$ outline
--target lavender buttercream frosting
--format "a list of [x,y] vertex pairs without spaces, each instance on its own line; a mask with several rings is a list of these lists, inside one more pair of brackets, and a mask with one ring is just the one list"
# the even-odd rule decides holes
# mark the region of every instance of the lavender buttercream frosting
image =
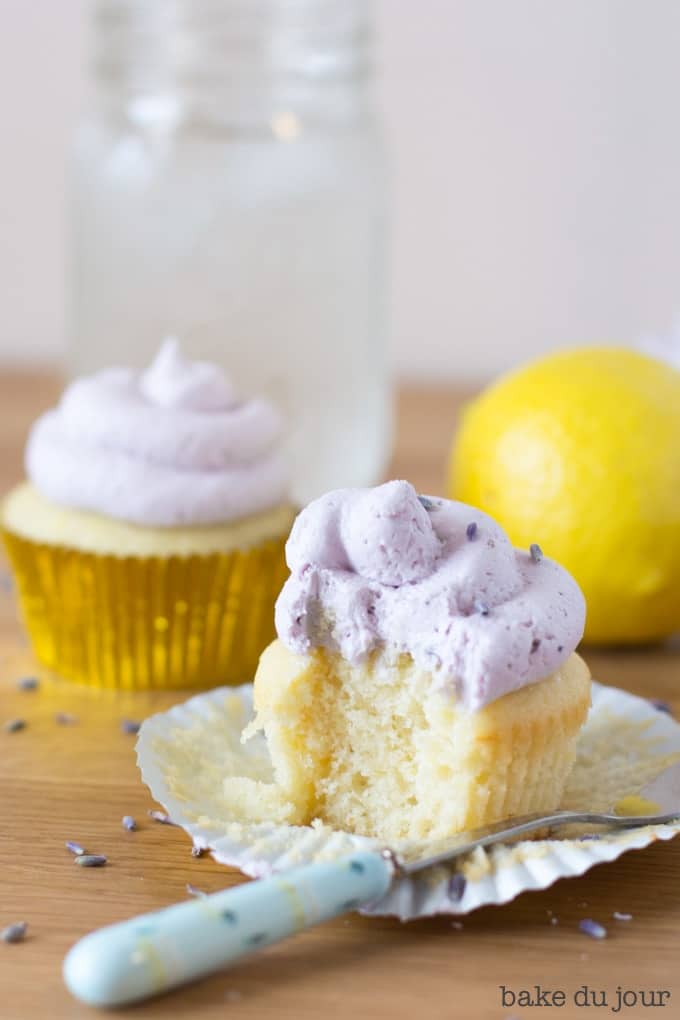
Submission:
[[113,368],[74,381],[65,389],[58,406],[38,418],[30,433],[25,456],[27,475],[41,494],[62,506],[97,512],[121,520],[148,526],[198,525],[220,523],[274,507],[287,499],[287,473],[281,449],[282,421],[275,409],[263,399],[240,400],[218,365],[183,358],[176,339],[166,340],[151,365],[141,373],[129,368]]
[[279,638],[290,650],[303,655],[320,646],[342,654],[350,663],[360,664],[375,648],[410,654],[415,662],[435,674],[441,684],[452,687],[467,709],[473,711],[514,690],[537,681],[554,672],[574,650],[582,636],[585,619],[585,600],[575,580],[558,564],[545,557],[514,549],[500,526],[485,513],[466,504],[418,495],[406,481],[393,481],[372,489],[336,490],[311,503],[296,519],[285,550],[291,574],[276,603],[276,626]]

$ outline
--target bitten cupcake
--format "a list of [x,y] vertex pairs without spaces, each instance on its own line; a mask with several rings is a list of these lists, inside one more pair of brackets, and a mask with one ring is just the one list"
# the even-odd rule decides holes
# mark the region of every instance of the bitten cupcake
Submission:
[[278,819],[303,825],[318,818],[335,827],[383,839],[438,838],[516,814],[557,808],[573,761],[577,737],[590,705],[590,674],[574,650],[584,630],[585,608],[581,591],[568,573],[534,547],[528,552],[513,549],[502,529],[488,515],[465,504],[418,495],[407,481],[393,481],[371,490],[336,490],[309,505],[297,518],[287,545],[288,579],[275,606],[278,638],[262,655],[254,683],[255,718],[245,735],[263,729],[274,769],[275,788],[242,780],[224,784],[227,798],[247,797],[247,817],[274,813]]
[[287,498],[287,473],[281,448],[282,420],[264,399],[240,400],[218,366],[184,359],[175,340],[169,339],[145,372],[116,367],[72,382],[56,407],[37,420],[30,433],[25,457],[28,480],[11,491],[1,507],[3,536],[16,579],[22,613],[38,658],[66,678],[97,686],[132,688],[177,688],[241,682],[250,678],[262,650],[273,636],[273,605],[286,575],[284,544],[295,514]]

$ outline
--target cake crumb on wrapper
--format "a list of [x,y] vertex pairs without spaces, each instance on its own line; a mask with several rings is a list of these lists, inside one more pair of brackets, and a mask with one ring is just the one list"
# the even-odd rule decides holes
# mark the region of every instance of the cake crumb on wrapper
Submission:
[[[359,848],[380,849],[384,843],[337,830],[318,821],[307,827],[248,822],[228,814],[223,797],[223,781],[226,775],[242,775],[271,784],[273,777],[264,741],[258,736],[242,746],[240,736],[252,713],[252,686],[208,691],[145,721],[138,742],[138,762],[155,798],[190,835],[208,847],[216,860],[258,878],[305,862],[338,858]],[[476,851],[457,866],[468,879],[464,903],[452,906],[445,891],[453,869],[439,868],[439,881],[434,871],[396,882],[385,898],[361,913],[395,915],[405,920],[439,913],[464,914],[485,904],[507,902],[526,889],[546,888],[559,878],[579,875],[596,864],[616,859],[625,851],[670,838],[680,831],[680,823],[614,833],[601,832],[601,839],[582,840],[582,828],[566,830],[565,838],[533,840]],[[658,773],[680,758],[680,725],[639,698],[619,690],[593,684],[593,707],[579,740],[576,764],[564,792],[563,807],[601,810],[628,794],[635,794]],[[399,852],[414,846],[425,853],[428,844],[401,843],[393,848]]]

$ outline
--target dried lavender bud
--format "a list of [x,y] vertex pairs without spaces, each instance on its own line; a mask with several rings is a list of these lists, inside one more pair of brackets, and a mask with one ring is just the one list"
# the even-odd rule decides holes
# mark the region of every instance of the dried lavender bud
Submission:
[[122,818],[122,824],[124,828],[128,831],[135,831],[137,828],[137,824],[135,820],[132,816],[127,815]]
[[534,563],[540,563],[543,558],[543,553],[540,546],[536,543],[532,543],[529,550],[531,558]]
[[579,928],[581,932],[595,939],[603,939],[607,937],[607,931],[602,925],[591,919],[588,918],[580,920],[579,924]]
[[139,731],[141,726],[140,722],[127,719],[122,719],[120,725],[121,731],[125,734],[136,735]]
[[612,916],[615,920],[627,922],[633,920],[633,915],[629,913],[623,913],[618,911],[614,911]]
[[541,644],[541,638],[534,638],[531,645],[530,652],[531,654],[537,651]]
[[17,679],[17,686],[20,690],[29,691],[35,691],[39,686],[39,681],[37,677],[33,676],[27,676]]
[[76,856],[75,861],[76,864],[82,867],[100,867],[106,865],[107,861],[107,857],[104,855],[90,854],[83,854]]
[[462,922],[456,921],[452,921],[450,927],[456,930],[462,930],[464,926]]
[[661,712],[665,713],[672,716],[672,711],[671,707],[669,703],[663,700],[659,699],[650,699],[650,703],[652,704],[654,708]]
[[74,715],[68,712],[59,711],[54,715],[55,722],[60,725],[73,725],[78,722],[78,718]]
[[464,875],[459,872],[455,872],[448,881],[447,890],[449,898],[456,901],[460,901],[464,894],[467,885],[467,881]]
[[194,896],[198,898],[204,898],[207,894],[202,890],[190,883],[186,883],[186,890],[189,895]]
[[203,856],[207,852],[207,848],[194,845],[191,849],[191,856],[195,858],[199,858]]
[[27,922],[22,921],[11,924],[3,929],[0,933],[0,939],[7,943],[17,943],[24,940],[28,926]]
[[148,810],[148,816],[153,819],[153,820],[162,824],[174,826],[177,824],[164,812],[157,810]]
[[585,834],[580,837],[580,841],[595,841],[600,840],[601,836],[595,833],[588,833],[590,834]]
[[427,512],[435,509],[435,504],[433,500],[426,496],[422,495],[418,495],[418,500]]
[[70,840],[65,842],[65,847],[73,854],[78,856],[82,856],[86,854],[86,850],[78,843]]
[[3,729],[9,733],[17,732],[23,730],[27,725],[26,721],[17,717],[16,719],[9,720],[4,724]]
[[476,612],[480,615],[484,616],[488,616],[490,612],[490,609],[487,603],[482,600],[475,600],[474,607]]
[[474,540],[477,534],[478,528],[477,523],[473,521],[467,525],[466,530],[466,536],[469,541]]

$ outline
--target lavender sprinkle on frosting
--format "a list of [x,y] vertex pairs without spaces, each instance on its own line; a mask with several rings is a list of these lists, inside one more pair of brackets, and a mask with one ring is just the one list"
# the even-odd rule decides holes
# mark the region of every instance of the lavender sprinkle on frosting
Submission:
[[477,534],[478,528],[477,523],[473,521],[468,524],[466,528],[466,536],[469,541],[474,540]]
[[607,937],[607,931],[601,924],[589,918],[580,920],[579,925],[579,930],[590,937],[596,939],[603,939]]
[[11,924],[3,929],[0,933],[0,939],[7,943],[16,943],[24,941],[28,926],[27,922],[22,921]]
[[430,511],[435,508],[435,504],[433,500],[426,496],[422,495],[418,495],[418,500],[425,510]]
[[541,547],[536,543],[532,543],[529,550],[531,558],[534,563],[540,563],[543,558],[543,553]]
[[671,715],[673,714],[670,704],[667,701],[659,699],[650,699],[650,703],[652,704],[654,708],[661,712]]
[[479,615],[486,616],[490,615],[490,609],[487,603],[482,600],[477,599],[474,605],[475,610]]

